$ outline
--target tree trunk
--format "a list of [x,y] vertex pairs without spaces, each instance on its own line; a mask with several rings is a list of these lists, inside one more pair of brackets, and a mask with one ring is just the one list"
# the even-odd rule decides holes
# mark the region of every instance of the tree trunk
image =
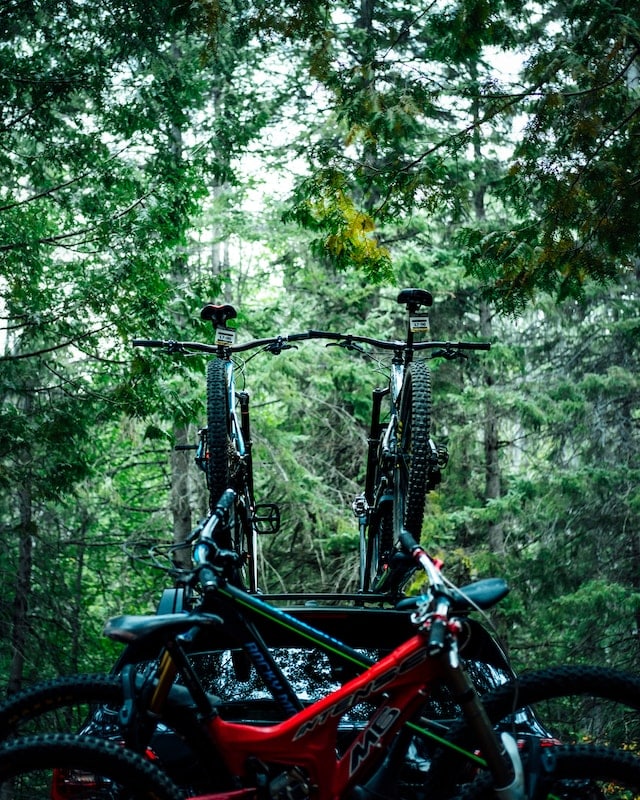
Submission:
[[[18,493],[20,520],[18,533],[19,539],[19,555],[12,611],[11,636],[11,659],[7,687],[7,694],[15,693],[21,688],[24,675],[25,650],[29,637],[29,602],[31,587],[35,525],[33,518],[31,490],[31,483],[26,474]],[[21,460],[26,466],[29,456],[23,453]]]
[[72,674],[80,671],[80,655],[84,645],[81,620],[83,601],[83,596],[82,592],[86,546],[86,539],[89,521],[84,513],[79,531],[76,567],[74,581],[74,592],[71,611],[71,631],[69,647],[69,660],[67,668]]
[[[192,530],[191,486],[190,473],[192,466],[192,450],[178,450],[174,449],[171,456],[171,472],[172,476],[171,495],[171,506],[173,517],[173,537],[176,544],[185,542]],[[192,445],[192,434],[189,426],[182,426],[174,428],[175,445]],[[191,565],[190,553],[187,549],[177,551],[175,560],[178,565],[188,569]]]
[[[501,497],[501,474],[499,458],[499,427],[497,414],[494,403],[489,397],[485,403],[484,426],[485,482],[485,497],[486,503]],[[493,553],[504,554],[504,529],[501,521],[489,521],[488,527],[489,547]],[[482,301],[480,309],[480,330],[482,339],[490,342],[492,330],[490,308]],[[494,383],[494,378],[492,373],[488,368],[485,372],[484,382],[487,387],[491,388]]]
[[[484,428],[485,482],[485,501],[497,500],[501,495],[501,476],[499,458],[498,420],[496,410],[492,401],[489,397],[485,403]],[[473,198],[475,219],[481,222],[486,218],[485,202],[486,184],[481,174],[474,174],[473,179]],[[490,521],[488,525],[489,548],[493,553],[504,554],[504,531],[502,521]],[[492,316],[491,309],[485,301],[481,301],[479,310],[481,339],[491,342],[492,334]],[[474,156],[477,163],[482,164],[482,144],[480,127],[476,124],[473,133]],[[480,110],[479,101],[475,100],[471,106],[475,124],[480,120]],[[490,368],[485,370],[484,380],[487,387],[491,388],[495,381]],[[477,72],[473,64],[470,71],[473,80],[477,80]]]

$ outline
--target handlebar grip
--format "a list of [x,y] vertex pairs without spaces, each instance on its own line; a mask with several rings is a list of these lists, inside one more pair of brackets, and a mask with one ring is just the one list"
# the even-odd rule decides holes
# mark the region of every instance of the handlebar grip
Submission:
[[167,341],[157,340],[134,339],[132,342],[132,346],[143,347],[162,347],[167,345]]
[[446,620],[437,618],[432,621],[429,631],[429,635],[427,649],[429,656],[434,657],[441,655],[445,649],[445,641],[447,630]]
[[490,350],[491,346],[491,342],[465,342],[460,344],[461,349],[478,350]]
[[200,583],[202,587],[205,591],[213,587],[217,584],[217,577],[214,571],[210,567],[206,566],[202,566],[199,571],[199,577]]
[[223,493],[216,504],[214,511],[214,514],[220,518],[224,516],[229,510],[232,507],[237,495],[233,489],[226,489]]
[[416,549],[420,549],[420,546],[411,533],[404,528],[399,535],[399,541],[401,546],[407,553],[412,554]]

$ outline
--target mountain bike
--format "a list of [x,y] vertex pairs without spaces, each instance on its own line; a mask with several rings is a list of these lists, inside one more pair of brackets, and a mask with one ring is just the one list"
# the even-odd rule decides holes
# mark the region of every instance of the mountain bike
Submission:
[[[258,588],[256,546],[257,534],[276,532],[281,523],[277,504],[255,504],[248,391],[236,392],[234,356],[253,349],[278,355],[305,340],[329,340],[328,346],[338,346],[381,362],[367,348],[393,353],[387,386],[374,389],[369,433],[364,492],[354,500],[353,509],[359,522],[360,592],[396,595],[416,566],[398,546],[400,531],[407,530],[419,541],[427,493],[437,486],[448,457],[445,446],[438,446],[431,437],[431,377],[426,361],[416,359],[416,352],[447,359],[463,358],[466,351],[489,349],[490,343],[474,342],[415,341],[416,333],[428,331],[428,318],[423,310],[432,305],[432,294],[422,289],[401,290],[396,301],[407,308],[408,319],[405,340],[386,340],[353,334],[316,330],[235,343],[235,333],[226,323],[238,315],[233,305],[206,305],[200,316],[213,324],[215,343],[134,339],[134,346],[160,348],[171,354],[202,352],[217,356],[207,366],[207,426],[203,431],[195,460],[207,474],[210,503],[214,503],[227,487],[235,489],[237,497],[230,547],[246,555],[243,568],[248,570],[248,589],[255,592]],[[383,399],[388,398],[386,417],[382,410]]]
[[[408,317],[405,341],[390,341],[354,337],[342,345],[348,348],[356,348],[356,342],[365,342],[376,348],[394,352],[387,386],[373,389],[364,492],[354,499],[353,510],[359,522],[360,542],[360,590],[396,594],[416,567],[399,544],[401,532],[408,531],[419,542],[424,515],[427,493],[440,483],[442,468],[448,463],[447,447],[435,443],[432,436],[431,374],[426,362],[416,358],[416,353],[429,350],[428,358],[465,358],[464,351],[490,349],[490,342],[465,342],[415,341],[415,334],[429,331],[428,318],[424,310],[432,305],[432,294],[422,289],[404,289],[397,297],[398,304],[406,306]],[[387,398],[386,422],[382,422],[382,403]]]
[[[97,705],[83,730],[91,735],[113,736],[140,752],[154,751],[157,732],[173,731],[173,752],[183,745],[192,757],[186,785],[188,793],[221,793],[220,800],[234,792],[234,798],[367,798],[372,796],[449,797],[478,774],[487,773],[492,786],[508,790],[500,796],[537,798],[539,786],[571,776],[598,778],[586,766],[607,758],[601,748],[572,748],[523,732],[518,711],[537,701],[560,695],[597,694],[640,709],[640,681],[633,676],[597,667],[562,667],[525,675],[480,698],[462,661],[466,636],[464,614],[471,607],[488,609],[504,595],[504,586],[493,580],[476,582],[463,590],[453,587],[411,535],[403,530],[399,541],[424,571],[430,588],[423,597],[403,599],[398,605],[397,621],[409,624],[412,632],[399,646],[380,658],[371,658],[233,583],[233,574],[242,556],[221,546],[235,499],[233,490],[226,491],[210,516],[195,530],[191,543],[196,568],[186,571],[169,566],[172,575],[199,592],[202,600],[188,613],[147,616],[124,616],[108,621],[105,631],[111,639],[127,644],[118,675],[70,677],[22,693],[0,706],[0,735],[10,735],[49,707],[64,708],[80,698]],[[328,665],[340,675],[339,686],[319,699],[308,701],[294,690],[260,632],[267,624],[285,629],[328,655]],[[192,662],[195,651],[235,648],[245,652],[270,693],[270,702],[224,701],[206,691]],[[426,703],[445,686],[454,718],[431,718]],[[410,756],[418,741],[428,743],[429,765]],[[592,797],[582,785],[564,788],[564,796]],[[156,754],[166,770],[172,765]]]
[[[236,493],[233,524],[230,529],[231,538],[227,545],[245,556],[236,578],[240,582],[243,574],[250,591],[258,591],[257,535],[261,533],[276,533],[281,525],[278,505],[270,503],[257,504],[255,500],[250,422],[250,397],[248,392],[236,390],[235,363],[231,354],[262,346],[263,342],[252,342],[238,346],[233,344],[235,333],[226,323],[237,316],[234,306],[209,304],[202,309],[201,318],[212,323],[215,333],[215,345],[184,342],[135,339],[133,345],[139,347],[160,347],[169,354],[186,353],[198,351],[213,354],[216,358],[208,362],[206,370],[206,400],[207,426],[200,431],[195,460],[198,467],[205,472],[210,508],[226,488],[232,485]],[[178,446],[183,449],[190,446]]]

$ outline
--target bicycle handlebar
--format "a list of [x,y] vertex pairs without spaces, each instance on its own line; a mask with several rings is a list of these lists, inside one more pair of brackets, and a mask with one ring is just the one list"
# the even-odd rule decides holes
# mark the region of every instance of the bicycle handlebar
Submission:
[[[351,344],[368,344],[379,349],[392,350],[400,350],[409,347],[406,341],[392,340],[382,340],[371,337],[310,329],[304,332],[253,340],[238,344],[213,345],[196,342],[169,340],[155,340],[133,339],[132,346],[165,348],[170,352],[179,352],[183,350],[213,353],[227,352],[231,353],[242,352],[262,347],[276,354],[296,342],[313,339],[323,339],[343,343],[347,348]],[[489,350],[492,345],[488,342],[470,342],[427,341],[411,343],[412,350],[440,349],[446,352],[465,350]]]
[[446,584],[436,564],[428,555],[409,531],[403,529],[399,536],[399,542],[402,548],[414,558],[426,573],[435,604],[434,610],[430,617],[429,635],[427,649],[430,656],[437,657],[445,651],[448,630],[451,602]]
[[194,533],[191,538],[197,540],[194,549],[193,557],[197,568],[200,582],[205,591],[217,585],[218,577],[213,567],[217,562],[237,564],[242,561],[242,557],[233,551],[223,550],[215,541],[213,535],[220,522],[225,519],[235,500],[237,494],[231,489],[227,489],[222,495],[211,514],[207,519]]

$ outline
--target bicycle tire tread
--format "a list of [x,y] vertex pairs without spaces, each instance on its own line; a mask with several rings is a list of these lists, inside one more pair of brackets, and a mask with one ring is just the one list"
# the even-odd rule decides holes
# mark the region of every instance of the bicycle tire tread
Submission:
[[[493,724],[497,724],[519,709],[533,706],[537,703],[558,698],[589,695],[618,703],[622,706],[640,710],[640,678],[625,672],[606,667],[586,665],[562,665],[523,673],[514,679],[491,690],[482,696],[483,705],[489,719]],[[443,749],[438,754],[426,783],[434,787],[450,786],[457,769],[459,758],[453,750]],[[466,749],[474,748],[474,738],[469,726],[462,720],[452,726],[446,738],[454,745]]]
[[106,740],[59,733],[24,737],[4,745],[0,752],[0,781],[5,782],[27,773],[58,768],[79,768],[96,772],[135,792],[134,796],[148,798],[152,800],[179,800],[184,797],[183,791],[160,769],[151,762],[134,752]]
[[419,542],[425,508],[428,483],[430,455],[429,441],[431,428],[431,380],[430,371],[425,362],[415,361],[409,365],[403,393],[409,390],[409,395],[403,399],[401,409],[402,422],[406,425],[406,416],[410,417],[409,422],[411,438],[411,461],[407,475],[406,494],[404,498],[403,519],[404,526]]
[[[41,682],[13,695],[0,704],[0,742],[17,736],[25,738],[25,728],[30,722],[37,721],[42,725],[54,724],[47,719],[47,715],[53,712],[61,712],[74,706],[111,707],[115,712],[124,704],[124,693],[121,678],[114,674],[95,673],[66,676]],[[189,748],[208,775],[222,775],[224,771],[223,765],[218,761],[206,732],[199,723],[195,711],[195,706],[185,702],[182,693],[173,698],[171,692],[161,715],[161,721]],[[59,732],[48,729],[47,733]]]
[[207,393],[207,435],[208,457],[206,469],[210,508],[213,510],[221,495],[229,486],[229,463],[228,448],[229,444],[228,425],[229,414],[224,367],[224,363],[217,358],[207,363],[206,387]]
[[[557,791],[564,781],[578,781],[589,784],[577,789],[579,798],[602,797],[593,783],[599,781],[620,783],[627,789],[633,789],[636,796],[640,786],[640,759],[630,753],[606,747],[594,745],[563,745],[547,749],[549,775],[541,775],[541,783],[537,785],[534,797],[529,792],[524,795],[532,800],[568,795]],[[462,786],[460,790],[452,800],[488,800],[496,797],[490,776],[484,774],[475,780]],[[571,793],[569,797],[576,797],[575,793]]]

